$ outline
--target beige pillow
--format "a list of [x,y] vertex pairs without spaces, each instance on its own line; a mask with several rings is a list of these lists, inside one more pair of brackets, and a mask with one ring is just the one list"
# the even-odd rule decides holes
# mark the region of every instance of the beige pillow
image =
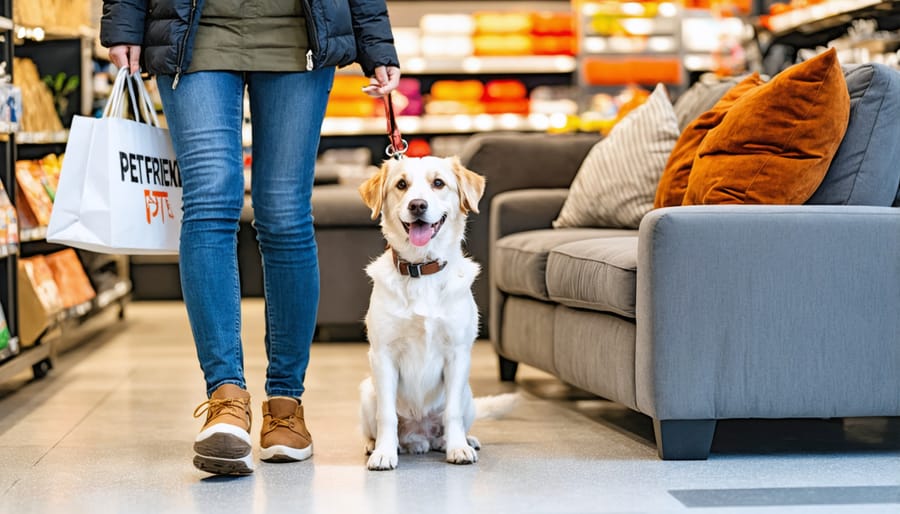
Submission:
[[598,142],[587,155],[571,184],[568,196],[558,217],[553,223],[554,228],[582,227],[637,228],[643,216],[652,209],[658,182],[672,150],[679,136],[677,118],[664,85],[659,84],[644,104],[636,108],[615,126],[607,137]]

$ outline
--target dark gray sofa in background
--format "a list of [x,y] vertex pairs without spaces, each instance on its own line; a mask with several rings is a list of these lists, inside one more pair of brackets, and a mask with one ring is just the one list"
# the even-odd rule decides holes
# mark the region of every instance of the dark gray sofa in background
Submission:
[[[891,91],[875,127],[862,132],[853,120],[863,109],[854,107],[845,143],[868,147],[858,175],[832,165],[833,187],[852,187],[849,197],[866,189],[880,206],[854,205],[755,206],[741,205],[673,207],[649,211],[636,230],[593,228],[550,228],[568,194],[558,181],[574,177],[579,167],[555,138],[491,138],[480,143],[498,157],[490,169],[473,167],[491,177],[502,172],[507,183],[519,179],[539,187],[505,192],[494,197],[490,207],[490,338],[500,358],[501,378],[514,381],[518,362],[534,366],[582,389],[627,406],[652,418],[659,455],[664,459],[707,459],[717,420],[755,418],[828,418],[900,415],[900,207],[900,115],[900,75],[887,77]],[[850,94],[863,107],[867,97]],[[542,155],[540,164],[531,160],[532,155]]]

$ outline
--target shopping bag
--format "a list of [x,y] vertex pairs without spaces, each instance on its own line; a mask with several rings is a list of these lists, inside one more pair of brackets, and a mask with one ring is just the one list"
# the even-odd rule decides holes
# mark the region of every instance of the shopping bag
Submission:
[[[47,241],[103,253],[128,254],[178,254],[182,213],[182,193],[180,172],[167,130],[160,127],[150,98],[139,76],[130,76],[125,68],[120,70],[101,118],[75,116],[71,127],[55,200],[46,237]],[[126,119],[126,90],[134,119]]]

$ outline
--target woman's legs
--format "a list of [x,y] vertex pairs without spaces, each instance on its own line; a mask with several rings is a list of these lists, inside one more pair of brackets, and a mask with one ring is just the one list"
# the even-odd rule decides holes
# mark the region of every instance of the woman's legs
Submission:
[[241,73],[215,71],[191,73],[182,76],[177,88],[172,90],[172,76],[158,76],[158,83],[164,110],[181,172],[183,188],[184,210],[180,249],[181,284],[201,367],[204,373],[208,396],[224,384],[233,384],[245,389],[241,340],[240,293],[236,244],[238,225],[244,199],[241,129],[243,116],[244,77]]
[[311,204],[314,168],[319,143],[321,126],[334,74],[333,67],[304,73],[248,73],[247,80],[253,130],[253,151],[252,196],[257,234],[262,256],[266,305],[266,349],[269,362],[267,373],[266,391],[269,396],[301,397],[315,325],[319,296],[319,273]]

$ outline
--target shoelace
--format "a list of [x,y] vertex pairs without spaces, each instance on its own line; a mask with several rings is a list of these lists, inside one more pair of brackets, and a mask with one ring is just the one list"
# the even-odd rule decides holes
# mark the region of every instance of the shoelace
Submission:
[[269,421],[269,429],[272,430],[278,427],[293,428],[293,422],[292,420],[293,416],[287,418],[278,418],[272,417]]
[[247,412],[246,409],[247,400],[229,398],[227,399],[210,399],[198,405],[193,414],[195,418],[200,418],[203,414],[208,413],[210,417],[215,417],[221,414],[222,410],[227,409],[234,412],[228,412],[237,417],[242,417],[246,411],[252,424],[252,412]]

